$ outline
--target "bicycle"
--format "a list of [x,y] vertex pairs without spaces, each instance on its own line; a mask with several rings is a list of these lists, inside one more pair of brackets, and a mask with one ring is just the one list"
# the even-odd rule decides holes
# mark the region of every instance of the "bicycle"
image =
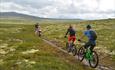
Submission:
[[41,37],[41,31],[36,31],[35,34],[40,37]]
[[[82,45],[78,51],[78,58],[81,62],[85,59],[88,60],[90,67],[95,68],[98,66],[99,61],[98,54],[97,55],[96,51],[92,51],[91,53],[90,47],[89,47],[85,49],[84,46],[85,45]],[[86,43],[82,43],[84,44]]]
[[69,54],[71,51],[74,57],[77,53],[77,50],[76,45],[72,42],[68,43],[67,41],[66,44],[66,49],[68,52]]
[[41,37],[41,31],[39,31],[38,34],[39,37]]

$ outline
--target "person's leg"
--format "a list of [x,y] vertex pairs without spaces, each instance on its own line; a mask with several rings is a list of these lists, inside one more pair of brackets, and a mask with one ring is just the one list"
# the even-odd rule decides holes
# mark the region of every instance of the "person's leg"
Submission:
[[76,37],[74,35],[72,38],[72,44],[75,45]]
[[39,37],[41,37],[41,31],[39,31]]
[[38,37],[39,36],[39,32],[38,29],[35,29],[35,33]]
[[93,50],[96,45],[95,43],[91,43],[91,45],[90,50],[93,51]]
[[90,42],[86,42],[88,43],[85,43],[84,48],[86,49],[90,46]]

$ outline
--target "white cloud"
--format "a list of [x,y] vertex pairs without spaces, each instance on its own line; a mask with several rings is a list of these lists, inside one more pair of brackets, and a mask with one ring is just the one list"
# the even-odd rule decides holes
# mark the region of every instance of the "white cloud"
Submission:
[[0,12],[8,12],[6,11],[11,12],[12,11],[19,12],[27,14],[29,14],[29,11],[25,11],[23,6],[16,4],[12,2],[3,2],[5,3],[1,3],[0,6],[1,10],[0,8]]
[[3,11],[8,11],[6,12],[11,11],[18,12],[22,13],[29,14],[42,17],[51,18],[77,18],[90,19],[94,18],[92,19],[109,18],[115,18],[115,0],[37,0],[39,1],[35,0],[27,0],[29,1],[25,0],[21,1],[17,0],[1,0],[0,5],[0,9],[1,13]]
[[100,0],[99,5],[99,10],[107,12],[105,11],[109,11],[114,10],[115,12],[115,0]]

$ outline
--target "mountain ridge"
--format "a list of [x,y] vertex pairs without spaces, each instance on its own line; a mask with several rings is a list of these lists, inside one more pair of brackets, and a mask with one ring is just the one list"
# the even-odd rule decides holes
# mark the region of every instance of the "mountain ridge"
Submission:
[[21,18],[26,19],[24,18],[28,19],[26,18],[33,19],[44,19],[57,20],[84,20],[82,19],[68,19],[64,18],[66,19],[53,18],[47,18],[35,16],[21,13],[13,12],[0,12],[0,18]]
[[20,13],[14,12],[0,12],[0,18],[14,18],[27,19],[43,19],[40,17],[38,17],[30,15]]

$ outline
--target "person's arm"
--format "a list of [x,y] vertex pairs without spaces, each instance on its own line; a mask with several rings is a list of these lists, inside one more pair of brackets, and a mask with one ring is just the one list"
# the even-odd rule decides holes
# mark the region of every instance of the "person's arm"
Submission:
[[69,31],[68,29],[65,35],[67,35]]
[[84,38],[86,36],[83,34],[80,39],[80,40]]
[[81,35],[80,39],[77,40],[80,41],[85,37],[86,32],[84,32],[82,36]]
[[68,29],[65,35],[66,38],[67,33],[68,35],[69,30],[70,29]]

